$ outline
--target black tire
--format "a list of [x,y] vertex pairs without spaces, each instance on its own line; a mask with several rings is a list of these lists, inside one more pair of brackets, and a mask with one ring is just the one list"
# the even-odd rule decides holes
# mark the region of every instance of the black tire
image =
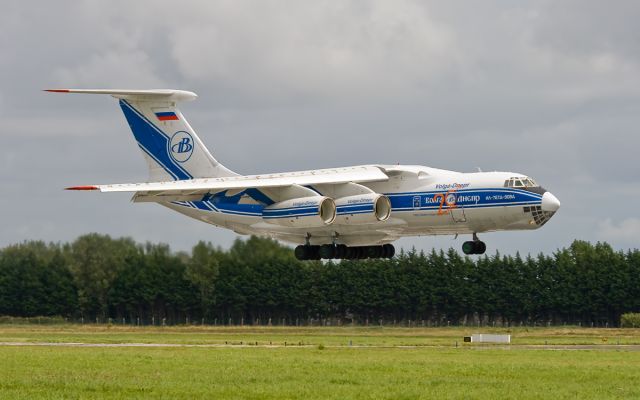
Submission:
[[462,248],[463,253],[467,255],[475,254],[475,242],[471,241],[467,241],[463,243]]
[[336,250],[335,246],[326,244],[319,247],[319,254],[320,258],[325,259],[331,259],[335,258]]
[[366,257],[369,258],[378,258],[378,246],[367,246],[365,247],[366,251]]
[[352,258],[353,260],[357,260],[360,259],[361,255],[361,251],[360,247],[352,247]]
[[388,258],[388,252],[389,254],[388,245],[385,245],[387,244],[381,246],[381,258]]
[[353,247],[346,247],[345,253],[344,256],[345,259],[352,260],[356,258],[356,249]]
[[314,246],[316,245],[312,246],[308,246],[308,250],[307,248],[308,254],[308,260],[319,260],[321,259],[319,253],[320,246]]
[[475,241],[475,250],[474,254],[476,254],[480,255],[485,253],[486,249],[486,245],[485,243],[481,241],[477,241],[476,243]]
[[294,250],[294,254],[297,259],[302,261],[307,260],[308,253],[307,248],[309,246],[299,245]]
[[340,259],[346,258],[347,250],[348,252],[348,247],[345,245],[337,245],[336,248],[336,253],[335,258]]
[[387,244],[383,245],[383,257],[386,258],[393,258],[395,254],[395,247],[391,244]]
[[380,258],[384,257],[384,246],[376,246],[376,258]]

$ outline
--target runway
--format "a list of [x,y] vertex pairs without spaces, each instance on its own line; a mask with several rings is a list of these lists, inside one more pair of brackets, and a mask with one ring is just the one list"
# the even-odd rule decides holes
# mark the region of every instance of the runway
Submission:
[[[104,348],[317,348],[319,345],[302,343],[285,343],[271,344],[255,342],[241,342],[222,344],[191,344],[169,343],[92,343],[70,342],[0,342],[0,346],[25,347],[51,347]],[[438,345],[421,346],[401,345],[324,345],[323,348],[339,348],[368,349],[383,348],[387,349],[394,348],[400,349],[453,348],[475,350],[517,350],[586,351],[620,351],[635,352],[640,351],[640,345],[621,345],[613,344],[591,345],[520,345],[516,344],[508,345],[474,344],[461,344],[448,346]]]

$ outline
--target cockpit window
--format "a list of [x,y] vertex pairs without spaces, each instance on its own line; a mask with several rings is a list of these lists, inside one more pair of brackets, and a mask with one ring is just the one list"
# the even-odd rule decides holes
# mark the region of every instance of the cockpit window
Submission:
[[526,177],[513,177],[507,180],[506,180],[504,185],[505,187],[528,188],[533,187],[537,187],[539,186],[533,179]]

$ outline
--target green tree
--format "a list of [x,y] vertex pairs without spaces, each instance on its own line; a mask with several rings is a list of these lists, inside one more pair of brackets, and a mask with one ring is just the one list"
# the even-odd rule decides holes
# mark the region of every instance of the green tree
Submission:
[[140,250],[130,238],[113,239],[107,235],[89,234],[80,237],[71,244],[65,247],[68,264],[78,291],[79,306],[84,315],[91,316],[100,316],[104,318],[108,316],[108,293],[111,286],[124,267],[127,259],[135,258]]
[[27,316],[50,316],[54,315],[69,316],[76,310],[77,300],[75,288],[70,274],[65,264],[59,247],[55,245],[47,245],[42,242],[26,242],[22,244],[8,247],[0,251],[0,315]]
[[201,310],[205,318],[210,317],[215,301],[215,288],[216,280],[219,274],[220,265],[220,261],[223,257],[223,252],[219,249],[214,248],[211,243],[200,241],[197,245],[193,247],[190,259],[186,262],[185,276],[198,290]]

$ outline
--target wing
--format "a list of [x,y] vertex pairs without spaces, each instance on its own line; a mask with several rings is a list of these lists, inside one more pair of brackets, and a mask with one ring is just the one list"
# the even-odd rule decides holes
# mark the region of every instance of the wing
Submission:
[[294,193],[306,189],[305,186],[320,185],[337,185],[351,182],[358,183],[385,181],[389,179],[388,175],[378,166],[357,166],[352,167],[303,171],[273,174],[224,177],[158,182],[76,186],[67,188],[67,190],[97,190],[103,192],[135,192],[133,202],[193,201],[198,201],[208,194],[213,194],[224,191],[235,193],[248,189],[266,189],[272,192],[276,191],[289,192],[296,187],[301,190],[293,190]]

